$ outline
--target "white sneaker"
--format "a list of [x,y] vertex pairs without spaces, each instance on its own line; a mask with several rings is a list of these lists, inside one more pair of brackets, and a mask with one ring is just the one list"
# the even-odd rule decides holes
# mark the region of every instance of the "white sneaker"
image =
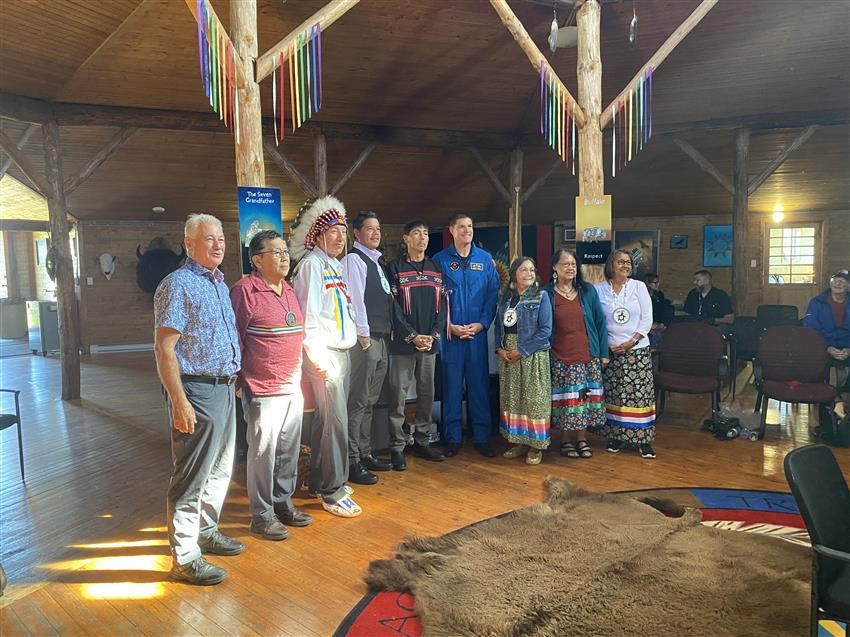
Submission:
[[363,513],[361,507],[348,496],[335,503],[328,503],[323,501],[322,505],[325,510],[334,515],[341,517],[349,518],[358,516]]

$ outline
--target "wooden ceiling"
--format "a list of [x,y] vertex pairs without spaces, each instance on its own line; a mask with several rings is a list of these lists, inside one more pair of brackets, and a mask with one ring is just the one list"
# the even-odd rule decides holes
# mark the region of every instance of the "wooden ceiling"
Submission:
[[[538,83],[533,70],[486,0],[363,0],[323,34],[325,103],[315,122],[489,132],[524,140],[526,186],[548,170],[555,156],[536,139]],[[778,114],[848,108],[850,89],[850,4],[845,0],[722,0],[659,68],[654,78],[653,126],[661,131],[674,129],[731,179],[734,134],[731,126],[691,126],[687,123]],[[192,16],[182,0],[5,0],[0,7],[0,91],[58,102],[208,112],[197,74],[197,43]],[[237,218],[232,137],[226,132],[187,132],[141,129],[67,199],[71,213],[82,219],[153,219],[152,206],[164,205],[167,219],[182,219],[188,211],[209,210],[228,220]],[[470,154],[462,149],[380,145],[339,194],[350,210],[373,209],[388,223],[423,217],[437,221],[460,209],[483,219],[506,219],[506,210]],[[613,195],[615,216],[730,212],[731,196],[678,149],[669,136],[658,135],[616,179],[606,174],[606,191]],[[779,201],[786,210],[850,210],[850,129],[846,124],[822,127],[750,198],[750,210],[764,213]],[[633,3],[605,0],[602,11],[603,104],[607,104],[697,4],[699,0],[638,0],[638,47],[629,48],[627,38]],[[262,53],[323,4],[321,0],[258,0],[259,49]],[[526,220],[537,222],[572,218],[577,179],[561,167],[525,204]],[[115,134],[116,128],[62,126],[65,177],[75,174]],[[800,130],[782,128],[752,132],[749,175],[756,176]],[[339,178],[368,142],[328,137],[329,184]],[[511,5],[542,50],[552,16],[551,9],[524,1],[511,0]],[[281,187],[284,213],[290,219],[305,197],[292,180],[267,158],[267,185]],[[308,134],[290,135],[280,149],[302,173],[312,178],[313,142]],[[576,93],[575,48],[557,51],[551,61],[566,85]],[[41,136],[36,131],[21,151],[33,165],[42,166]],[[492,169],[507,182],[506,152],[481,150]],[[0,129],[14,141],[28,125],[3,118]],[[271,116],[270,78],[261,85],[265,115]],[[227,26],[230,0],[210,0]],[[2,216],[13,216],[4,197]],[[14,166],[9,174],[27,183]]]

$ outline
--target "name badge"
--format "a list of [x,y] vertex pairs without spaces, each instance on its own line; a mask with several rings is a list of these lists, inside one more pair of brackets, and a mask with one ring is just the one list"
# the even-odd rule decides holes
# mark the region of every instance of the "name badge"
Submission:
[[478,271],[483,271],[483,264],[481,263],[471,263],[470,266],[471,270]]
[[389,283],[383,274],[380,274],[380,279],[382,287],[385,293],[388,295],[392,292],[391,291]]
[[504,326],[508,327],[512,327],[517,323],[518,319],[518,314],[515,308],[509,308],[504,312],[503,322]]

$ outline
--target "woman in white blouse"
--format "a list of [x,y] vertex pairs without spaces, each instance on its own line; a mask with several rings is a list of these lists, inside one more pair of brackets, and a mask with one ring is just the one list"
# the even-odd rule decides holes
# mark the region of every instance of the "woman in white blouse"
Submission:
[[610,353],[610,361],[603,374],[606,409],[606,424],[593,432],[608,437],[608,451],[617,453],[628,444],[636,445],[642,457],[650,459],[656,457],[652,446],[655,436],[655,407],[654,386],[648,336],[652,326],[652,302],[645,284],[631,278],[633,268],[630,254],[621,250],[613,250],[605,265],[605,281],[595,285],[606,318]]

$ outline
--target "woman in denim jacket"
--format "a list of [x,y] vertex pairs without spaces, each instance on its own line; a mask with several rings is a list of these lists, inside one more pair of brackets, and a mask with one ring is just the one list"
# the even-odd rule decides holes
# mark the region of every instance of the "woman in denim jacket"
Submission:
[[549,446],[549,423],[551,410],[549,352],[552,323],[551,300],[539,287],[534,260],[522,255],[511,264],[508,283],[500,298],[496,311],[495,330],[496,352],[499,358],[500,386],[500,432],[514,446],[503,455],[510,459],[525,455],[527,464],[535,465],[542,461],[542,450]]

